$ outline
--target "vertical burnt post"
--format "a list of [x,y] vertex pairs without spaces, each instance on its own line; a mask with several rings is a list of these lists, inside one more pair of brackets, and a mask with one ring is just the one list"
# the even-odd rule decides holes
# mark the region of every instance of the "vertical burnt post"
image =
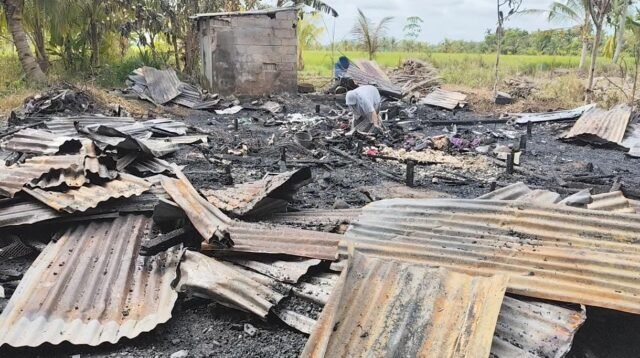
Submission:
[[224,167],[225,171],[225,185],[233,185],[232,168],[232,164],[230,163]]
[[521,135],[520,138],[519,149],[524,152],[526,150],[527,144],[527,135]]
[[495,191],[497,187],[497,183],[496,181],[492,181],[490,184],[490,187],[489,192],[491,192]]
[[508,154],[507,153],[506,164],[506,173],[510,175],[513,174],[514,168],[514,153],[512,152]]
[[317,104],[315,106],[315,113],[318,114],[320,113],[320,106],[321,105]]
[[408,160],[406,163],[406,175],[405,182],[408,187],[414,187],[414,174],[415,162],[412,160]]
[[237,131],[238,131],[239,127],[239,120],[236,116],[236,118],[234,118],[234,130]]
[[526,130],[527,136],[531,137],[532,133],[532,127],[533,123],[530,121],[528,121],[526,126]]

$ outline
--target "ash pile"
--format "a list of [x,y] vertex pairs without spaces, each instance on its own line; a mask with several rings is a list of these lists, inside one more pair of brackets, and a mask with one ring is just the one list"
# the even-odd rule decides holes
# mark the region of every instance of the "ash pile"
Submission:
[[[65,352],[135,344],[155,332],[173,348],[162,347],[160,354],[178,357],[207,355],[204,349],[181,349],[179,339],[161,335],[165,326],[180,318],[180,308],[196,300],[212,301],[224,316],[240,312],[265,324],[279,325],[304,337],[300,349],[281,353],[287,356],[323,357],[371,355],[501,357],[558,357],[595,350],[597,332],[613,324],[615,313],[627,319],[640,313],[640,282],[635,274],[640,262],[638,201],[633,183],[627,177],[599,173],[606,160],[553,173],[549,152],[535,153],[539,146],[563,145],[568,153],[579,143],[620,152],[636,146],[614,129],[626,115],[625,129],[633,126],[632,109],[623,107],[607,111],[588,108],[545,114],[513,114],[500,118],[481,118],[470,112],[465,95],[436,88],[413,104],[397,85],[361,68],[358,79],[374,79],[388,94],[381,111],[386,133],[348,135],[349,114],[340,95],[277,96],[216,102],[215,113],[196,111],[188,118],[133,118],[86,112],[81,104],[82,114],[53,110],[17,120],[0,135],[4,166],[0,172],[0,246],[0,346],[11,353],[32,354],[36,349],[66,346]],[[248,321],[231,326],[242,339],[226,344],[209,337],[206,350],[234,350],[231,356],[259,356],[251,342],[269,329]],[[137,93],[161,104],[140,78],[136,78]],[[554,138],[567,119],[576,122],[560,140]],[[609,130],[594,127],[603,119],[611,122]]]

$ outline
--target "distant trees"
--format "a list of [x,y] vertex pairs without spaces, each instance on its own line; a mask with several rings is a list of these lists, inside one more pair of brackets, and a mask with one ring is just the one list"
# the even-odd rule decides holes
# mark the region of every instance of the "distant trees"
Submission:
[[298,25],[297,29],[298,35],[298,44],[297,48],[298,54],[297,56],[298,70],[304,70],[304,59],[303,55],[305,50],[319,45],[318,37],[321,35],[324,29],[316,25],[316,22],[320,15],[317,12],[312,14],[308,14],[298,21]]
[[354,37],[367,52],[371,61],[380,48],[382,39],[384,38],[388,24],[394,19],[391,17],[385,17],[376,24],[370,19],[359,9],[358,10],[359,15],[352,30]]

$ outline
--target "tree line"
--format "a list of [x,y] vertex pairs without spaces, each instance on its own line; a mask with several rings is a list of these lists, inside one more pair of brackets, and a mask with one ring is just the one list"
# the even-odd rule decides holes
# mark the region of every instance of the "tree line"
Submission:
[[[199,13],[244,11],[270,7],[259,0],[0,0],[0,19],[0,36],[10,40],[15,47],[21,65],[29,82],[46,83],[52,55],[60,60],[66,70],[87,71],[99,67],[107,57],[115,58],[124,56],[131,46],[137,47],[141,56],[149,62],[167,62],[171,60],[176,69],[190,75],[197,74],[199,54],[196,23],[189,17]],[[334,16],[338,15],[334,8],[319,0],[277,0],[276,7],[305,5]],[[162,50],[159,44],[169,44],[169,50]]]

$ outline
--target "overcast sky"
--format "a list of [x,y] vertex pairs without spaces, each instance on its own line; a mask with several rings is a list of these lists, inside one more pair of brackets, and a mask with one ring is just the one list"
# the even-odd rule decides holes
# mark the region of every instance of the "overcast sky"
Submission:
[[[495,29],[496,19],[496,0],[324,0],[337,10],[340,16],[335,19],[335,26],[336,40],[347,39],[351,37],[350,32],[359,8],[370,18],[377,21],[385,16],[391,16],[395,18],[389,29],[388,35],[399,39],[403,38],[403,28],[406,23],[406,18],[410,16],[419,16],[424,20],[420,40],[432,43],[438,43],[445,39],[482,40],[487,29]],[[545,29],[561,27],[557,24],[549,24],[541,14],[534,15],[520,15],[511,18],[505,26],[510,27],[517,27],[529,30]],[[552,0],[524,0],[523,7],[531,9],[547,9]],[[328,15],[323,17],[330,33],[333,31],[334,19]],[[331,36],[326,34],[322,42],[329,42]]]

